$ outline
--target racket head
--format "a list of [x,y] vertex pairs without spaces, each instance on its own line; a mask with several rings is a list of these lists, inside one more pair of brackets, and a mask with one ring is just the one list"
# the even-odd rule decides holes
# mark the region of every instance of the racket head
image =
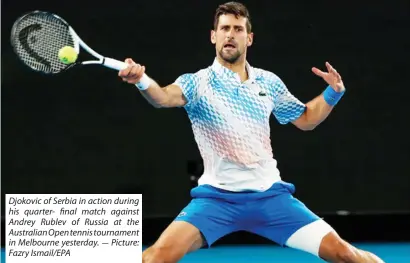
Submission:
[[17,19],[13,25],[11,32],[11,44],[15,53],[22,62],[33,70],[39,72],[46,74],[57,74],[77,64],[78,63],[66,64],[62,63],[58,56],[59,50],[67,45],[74,48],[78,55],[80,50],[79,38],[74,32],[66,21],[60,17],[52,13],[37,10],[24,14]]

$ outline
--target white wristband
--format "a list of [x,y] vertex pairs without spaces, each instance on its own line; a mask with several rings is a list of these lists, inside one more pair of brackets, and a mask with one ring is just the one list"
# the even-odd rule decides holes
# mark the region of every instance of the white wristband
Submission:
[[138,83],[136,83],[136,87],[140,90],[144,90],[148,89],[151,83],[151,81],[149,77],[144,73],[144,75],[143,75]]

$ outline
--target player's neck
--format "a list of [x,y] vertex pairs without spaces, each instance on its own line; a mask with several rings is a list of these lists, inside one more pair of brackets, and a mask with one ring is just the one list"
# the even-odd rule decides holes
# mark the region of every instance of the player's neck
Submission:
[[218,62],[223,66],[236,73],[239,75],[242,82],[246,81],[248,78],[248,74],[246,68],[246,61],[244,58],[240,58],[239,60],[234,63],[231,63],[227,62],[221,58],[219,57],[217,57]]

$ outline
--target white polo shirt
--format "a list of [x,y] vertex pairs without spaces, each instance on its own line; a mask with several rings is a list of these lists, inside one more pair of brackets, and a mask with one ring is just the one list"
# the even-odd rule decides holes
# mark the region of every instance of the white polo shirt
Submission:
[[236,192],[249,190],[258,191],[264,191],[270,188],[273,183],[281,180],[276,161],[273,157],[271,145],[269,118],[272,112],[280,124],[286,124],[300,117],[306,106],[291,94],[279,77],[268,71],[251,67],[247,62],[247,68],[249,79],[242,83],[238,74],[223,66],[215,59],[212,65],[195,73],[182,74],[175,82],[182,90],[188,102],[184,107],[191,122],[195,139],[204,162],[204,172],[198,181],[199,185],[207,184],[222,189]]

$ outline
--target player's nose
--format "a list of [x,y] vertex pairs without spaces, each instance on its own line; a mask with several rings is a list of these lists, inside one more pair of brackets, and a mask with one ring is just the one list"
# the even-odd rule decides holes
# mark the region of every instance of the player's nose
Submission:
[[227,41],[229,41],[233,39],[234,39],[234,35],[231,33],[227,33],[226,37]]

